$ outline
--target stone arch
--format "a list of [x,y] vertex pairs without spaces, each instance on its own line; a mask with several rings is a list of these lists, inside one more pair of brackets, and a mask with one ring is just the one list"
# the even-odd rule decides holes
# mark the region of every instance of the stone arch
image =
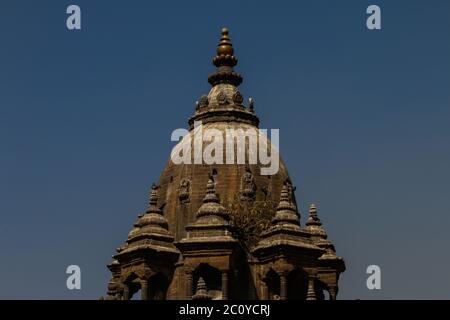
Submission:
[[299,268],[296,268],[290,272],[287,276],[287,299],[292,300],[306,300],[307,293],[308,289],[308,277],[306,272]]
[[[130,300],[134,298],[145,300],[165,300],[167,295],[167,291],[170,283],[168,275],[167,275],[161,271],[156,272],[155,270],[146,267],[144,268],[136,268],[132,269],[122,276],[121,281],[123,289],[123,300]],[[140,296],[136,296],[140,292]]]
[[267,272],[264,277],[264,281],[266,286],[267,293],[266,291],[266,298],[270,300],[278,300],[281,298],[280,285],[280,276],[274,269],[270,268]]
[[148,299],[151,300],[165,300],[167,296],[167,292],[169,285],[169,279],[163,273],[159,272],[149,277],[148,282]]
[[122,281],[123,285],[123,299],[126,300],[131,300],[135,294],[139,292],[141,289],[141,279],[136,272],[132,272],[123,277]]

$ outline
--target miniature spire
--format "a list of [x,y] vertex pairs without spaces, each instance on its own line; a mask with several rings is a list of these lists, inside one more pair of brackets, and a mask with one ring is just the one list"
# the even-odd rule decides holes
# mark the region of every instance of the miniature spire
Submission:
[[192,300],[211,300],[211,296],[209,296],[207,292],[207,288],[205,282],[202,277],[200,277],[197,284],[197,287],[195,295],[192,298]]
[[311,235],[314,243],[321,248],[325,250],[325,252],[320,259],[325,260],[342,260],[342,258],[336,256],[334,245],[326,238],[328,238],[327,234],[325,230],[322,226],[322,224],[317,214],[317,208],[315,204],[311,204],[309,208],[309,215],[308,219],[306,223],[306,229]]
[[254,103],[253,98],[250,97],[248,100],[249,102],[249,112],[250,110],[253,114],[254,110]]
[[168,222],[158,205],[158,185],[153,184],[151,189],[149,202],[144,214],[140,215],[133,228],[128,235],[128,238],[125,245],[122,246],[115,257],[125,256],[131,252],[142,249],[155,250],[159,252],[164,252],[170,255],[175,255],[179,253],[173,244],[174,239],[172,235],[169,231]]
[[309,215],[308,219],[306,223],[306,226],[321,226],[322,224],[317,214],[317,208],[315,204],[310,204],[309,211]]
[[210,175],[207,183],[206,190],[206,194],[203,201],[205,203],[219,203],[219,200],[217,196],[215,188],[215,184],[213,176]]
[[336,256],[333,245],[328,239],[327,241],[328,236],[325,230],[322,226],[322,223],[319,218],[317,214],[317,206],[313,203],[309,205],[309,214],[308,221],[306,221],[306,229],[311,235],[315,244],[322,248],[326,250],[324,256],[330,258],[330,257],[334,259]]
[[287,181],[283,186],[281,192],[280,200],[275,217],[273,219],[274,224],[290,224],[299,225],[299,216],[297,213],[296,207],[292,201],[292,188]]
[[157,192],[157,188],[158,188],[155,183],[153,183],[151,189],[150,194],[150,198],[148,207],[146,211],[146,213],[154,213],[161,214],[161,211],[157,206],[158,197]]
[[184,228],[187,232],[187,236],[178,243],[182,245],[193,241],[198,244],[203,241],[207,244],[211,242],[213,238],[218,241],[235,242],[236,240],[232,237],[229,212],[227,210],[220,202],[215,190],[214,179],[212,175],[210,175],[206,187],[206,194],[201,205],[197,211],[195,222],[189,224]]
[[318,239],[323,239],[323,240],[327,238],[327,235],[324,229],[323,229],[321,221],[318,216],[317,212],[317,208],[315,204],[310,204],[309,209],[309,216],[306,223],[305,222],[306,228],[312,235],[314,237]]
[[200,207],[197,212],[197,218],[205,218],[208,216],[212,216],[221,217],[225,221],[229,221],[229,215],[226,209],[221,205],[218,197],[216,192],[214,178],[212,175],[210,175],[207,183],[206,190],[206,194],[203,200],[203,204]]
[[162,211],[157,205],[158,200],[158,196],[157,192],[158,186],[153,183],[151,188],[149,204],[143,216],[141,216],[135,225],[135,227],[140,228],[140,232],[144,227],[149,228],[156,228],[161,232],[167,233],[168,229],[168,223],[165,217],[163,216]]

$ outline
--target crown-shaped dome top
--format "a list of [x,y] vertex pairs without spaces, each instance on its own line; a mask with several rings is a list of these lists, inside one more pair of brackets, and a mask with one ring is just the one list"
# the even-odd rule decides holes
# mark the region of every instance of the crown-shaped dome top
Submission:
[[233,67],[237,65],[238,60],[234,55],[234,49],[227,28],[223,28],[221,38],[216,51],[217,55],[213,59],[213,63],[216,67],[216,71],[209,75],[208,80],[212,87],[209,93],[200,97],[196,104],[196,109],[195,114],[188,120],[191,130],[194,125],[194,121],[202,121],[204,124],[209,122],[232,121],[236,121],[258,126],[259,120],[254,111],[252,99],[249,99],[248,107],[244,105],[244,97],[237,87],[242,83],[243,79],[239,73],[235,72]]

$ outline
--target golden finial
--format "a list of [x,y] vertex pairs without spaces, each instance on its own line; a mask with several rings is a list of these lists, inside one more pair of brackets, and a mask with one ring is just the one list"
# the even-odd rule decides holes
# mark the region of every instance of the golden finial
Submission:
[[217,49],[217,53],[219,56],[222,55],[233,55],[234,52],[231,41],[228,35],[229,33],[229,31],[226,27],[222,28],[222,36],[220,40],[220,42]]
[[237,86],[242,83],[242,78],[240,74],[236,72],[234,72],[232,68],[236,65],[238,60],[234,55],[234,50],[229,36],[229,32],[227,28],[222,28],[221,34],[222,34],[221,38],[216,51],[217,53],[212,62],[219,70],[208,77],[208,82],[213,86],[222,83],[227,83],[232,85]]

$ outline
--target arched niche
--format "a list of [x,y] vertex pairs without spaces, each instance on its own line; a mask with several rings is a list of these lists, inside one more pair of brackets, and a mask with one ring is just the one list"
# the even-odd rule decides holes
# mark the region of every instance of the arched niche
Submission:
[[265,282],[267,289],[267,298],[270,300],[279,300],[280,298],[280,277],[277,272],[276,272],[272,269],[270,269],[267,273],[265,277]]
[[306,298],[308,287],[308,282],[306,273],[302,269],[296,268],[289,273],[287,277],[287,300],[306,300]]
[[207,289],[208,294],[212,297],[213,300],[218,300],[222,299],[222,273],[218,269],[213,267],[205,263],[201,263],[195,270],[193,276],[193,292],[195,293],[197,289],[197,286],[199,278],[202,277],[205,282]]
[[148,299],[151,300],[165,300],[167,295],[167,291],[169,286],[169,282],[166,276],[161,273],[157,273],[149,278],[148,281]]

